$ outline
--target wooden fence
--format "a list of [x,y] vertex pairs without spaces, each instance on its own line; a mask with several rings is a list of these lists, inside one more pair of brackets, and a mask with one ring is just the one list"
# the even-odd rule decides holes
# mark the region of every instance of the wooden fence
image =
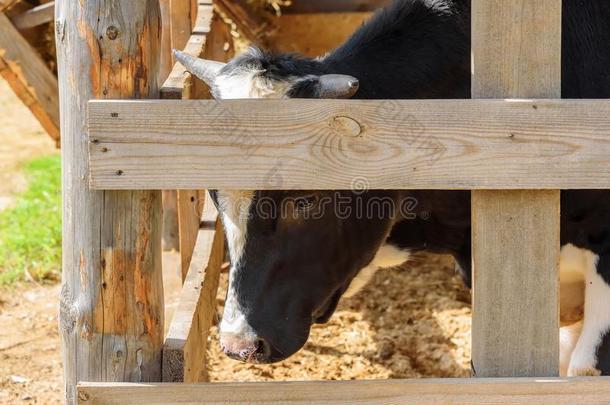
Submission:
[[[51,22],[53,18],[54,1],[52,1],[33,7],[26,5],[17,5],[18,1],[6,0],[0,2],[0,74],[7,82],[21,101],[26,105],[44,129],[59,147],[59,114],[58,83],[57,78],[28,40],[40,40],[40,31],[32,32],[25,36],[24,32]],[[7,11],[11,6],[15,8],[14,16],[7,15]]]
[[[561,101],[561,0],[473,0],[473,100],[449,101],[345,100],[215,101],[92,101],[88,103],[89,160],[77,163],[89,176],[88,193],[106,193],[116,205],[128,190],[182,189],[184,216],[181,222],[183,237],[195,248],[191,258],[183,256],[185,282],[178,311],[164,345],[146,346],[163,357],[163,381],[205,381],[205,339],[212,321],[223,240],[214,210],[208,209],[203,217],[193,216],[193,204],[202,197],[198,189],[347,189],[355,178],[366,178],[369,188],[472,190],[474,287],[473,320],[473,370],[479,378],[462,380],[180,385],[154,383],[157,374],[107,376],[78,369],[70,376],[68,392],[76,380],[136,381],[142,384],[82,383],[70,400],[85,404],[142,403],[404,403],[604,403],[610,393],[610,379],[559,379],[559,320],[558,285],[560,189],[610,188],[609,101]],[[73,317],[74,295],[63,301],[62,324],[68,319],[64,351],[72,350],[77,343],[91,351],[93,346],[70,336],[71,330],[83,330],[87,316]],[[184,97],[190,86],[200,86],[190,78],[183,80],[177,65],[161,93],[172,99]],[[190,39],[191,54],[209,54],[221,41],[211,40],[217,30],[203,30]],[[64,291],[77,291],[82,280],[77,257],[71,257],[75,274],[64,283]],[[67,234],[67,247],[89,232],[86,222]],[[523,379],[487,379],[481,377],[531,377]],[[85,364],[92,368],[102,367],[94,359]],[[111,296],[101,306],[113,306]],[[69,151],[63,159],[77,159]],[[103,283],[94,283],[93,288],[104,289]],[[200,8],[211,4],[199,1]]]

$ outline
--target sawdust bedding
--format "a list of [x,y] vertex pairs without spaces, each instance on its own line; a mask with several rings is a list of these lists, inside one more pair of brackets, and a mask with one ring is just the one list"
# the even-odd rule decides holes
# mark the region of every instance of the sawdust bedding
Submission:
[[[417,255],[411,262],[397,268],[379,271],[368,286],[352,298],[343,300],[328,324],[314,326],[309,341],[301,351],[287,360],[273,365],[248,365],[229,359],[220,351],[217,328],[213,328],[210,335],[209,356],[210,379],[215,382],[287,381],[413,378],[444,377],[470,377],[470,336],[471,314],[470,295],[455,272],[452,259],[444,256]],[[218,301],[221,312],[227,275],[223,274]]]

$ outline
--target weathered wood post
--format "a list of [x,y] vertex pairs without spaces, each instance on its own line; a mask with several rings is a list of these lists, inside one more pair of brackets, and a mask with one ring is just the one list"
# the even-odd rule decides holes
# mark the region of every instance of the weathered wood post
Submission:
[[[176,49],[183,50],[188,41],[194,26],[197,15],[197,2],[192,0],[161,0],[161,6],[163,25],[163,38],[161,58],[161,84],[167,79],[175,62],[171,49]],[[162,195],[163,207],[163,249],[167,251],[172,250],[180,250],[180,235],[178,198],[179,192],[175,190],[164,190]],[[188,268],[189,263],[183,263],[183,268]]]
[[91,191],[88,186],[88,147],[86,121],[87,101],[91,99],[154,98],[158,96],[158,76],[160,29],[159,0],[94,0],[82,1],[60,0],[56,3],[56,34],[58,57],[62,144],[63,196],[63,268],[60,313],[60,328],[67,404],[75,403],[77,381],[159,381],[161,377],[161,354],[163,339],[163,296],[161,266],[161,193],[156,191]]
[[[541,191],[473,191],[473,236],[474,300],[472,342],[473,364],[477,377],[556,376],[559,372],[559,331],[558,274],[560,220],[559,216],[560,194],[558,190]],[[472,0],[473,73],[473,98],[561,98],[561,0]],[[505,142],[519,142],[519,133],[507,135]]]

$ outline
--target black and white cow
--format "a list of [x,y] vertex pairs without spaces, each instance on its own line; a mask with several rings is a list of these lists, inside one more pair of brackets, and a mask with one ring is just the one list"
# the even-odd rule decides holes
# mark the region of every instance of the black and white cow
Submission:
[[[470,285],[470,193],[451,191],[212,191],[225,226],[232,265],[224,315],[220,327],[222,345],[226,354],[242,361],[265,363],[285,359],[305,345],[312,324],[326,322],[333,313],[341,297],[361,287],[377,268],[402,264],[412,252],[423,250],[450,253],[456,258],[466,283]],[[254,48],[226,64],[195,59],[178,52],[177,57],[187,68],[207,83],[216,99],[275,98],[333,98],[392,99],[470,98],[470,0],[400,0],[378,12],[343,45],[326,56],[316,59],[268,53]],[[565,366],[569,375],[610,374],[610,191],[563,191],[561,228],[562,258],[561,273],[562,291],[571,291],[570,297],[562,299],[562,310],[584,304],[584,323]],[[603,0],[564,0],[563,96],[569,98],[610,98],[610,2]]]

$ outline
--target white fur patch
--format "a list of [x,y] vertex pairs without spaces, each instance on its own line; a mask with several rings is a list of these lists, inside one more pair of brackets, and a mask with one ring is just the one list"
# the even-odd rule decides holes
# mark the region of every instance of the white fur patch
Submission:
[[409,260],[410,254],[409,250],[401,249],[395,246],[389,244],[385,244],[379,249],[370,264],[361,270],[358,274],[352,281],[347,291],[342,295],[345,297],[351,297],[364,288],[372,278],[377,270],[384,268],[394,267],[402,264]]
[[292,83],[289,81],[277,81],[268,79],[260,76],[260,72],[256,71],[250,71],[245,69],[241,72],[228,75],[219,75],[215,81],[215,97],[222,100],[237,99],[252,99],[275,98],[284,98]]
[[596,352],[604,336],[610,329],[610,312],[607,307],[610,302],[610,287],[598,272],[597,267],[599,257],[590,252],[587,260],[587,264],[585,276],[585,311],[583,329],[577,344],[571,357],[570,366],[568,370],[568,376],[585,376],[600,375],[599,371],[595,368],[597,361],[596,356]]
[[251,333],[252,329],[248,324],[244,315],[237,301],[234,285],[235,269],[242,258],[245,248],[247,237],[247,229],[250,209],[254,195],[252,191],[218,191],[217,195],[220,213],[221,213],[230,256],[232,265],[229,276],[229,283],[223,316],[219,328],[222,333],[246,334]]
[[218,202],[225,229],[232,266],[237,266],[242,257],[246,242],[247,236],[247,228],[250,208],[252,204],[254,193],[250,191],[217,191]]
[[248,323],[245,316],[238,303],[236,297],[233,284],[233,273],[231,273],[225,306],[219,329],[222,334],[232,334],[249,337],[254,337],[255,335],[252,327]]
[[567,376],[572,354],[580,336],[582,330],[583,322],[581,321],[571,325],[560,328],[560,376],[565,377]]

